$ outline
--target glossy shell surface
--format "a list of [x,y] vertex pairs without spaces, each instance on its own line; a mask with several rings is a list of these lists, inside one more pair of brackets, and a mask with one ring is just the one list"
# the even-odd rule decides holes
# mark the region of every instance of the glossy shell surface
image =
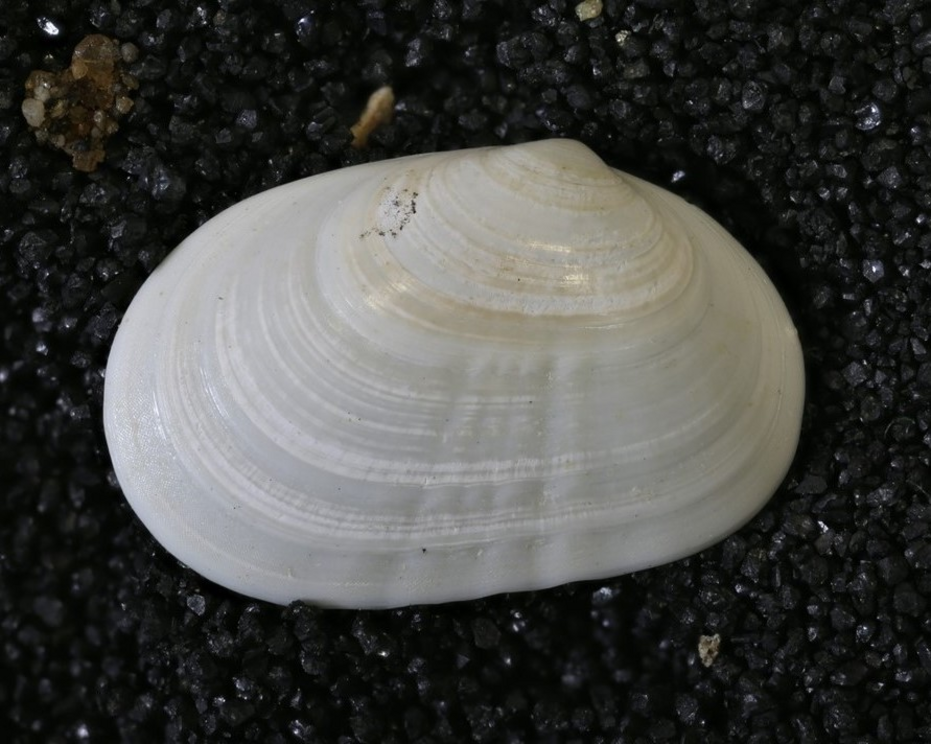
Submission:
[[735,531],[764,505],[785,475],[797,446],[804,392],[802,357],[794,325],[774,287],[750,255],[709,216],[665,190],[610,168],[579,142],[552,140],[524,145],[425,155],[348,168],[286,185],[245,200],[206,223],[173,252],[145,283],[124,317],[111,352],[105,387],[105,429],[115,471],[128,501],[152,534],[176,557],[209,579],[249,596],[280,603],[303,600],[327,606],[374,608],[464,599],[627,573],[687,556]]

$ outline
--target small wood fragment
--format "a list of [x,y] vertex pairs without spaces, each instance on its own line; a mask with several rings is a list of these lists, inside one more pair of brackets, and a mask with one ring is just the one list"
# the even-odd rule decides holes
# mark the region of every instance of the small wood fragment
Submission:
[[359,119],[350,129],[353,136],[351,146],[358,149],[366,146],[371,133],[380,126],[390,122],[392,118],[395,102],[393,90],[390,86],[383,86],[371,94]]

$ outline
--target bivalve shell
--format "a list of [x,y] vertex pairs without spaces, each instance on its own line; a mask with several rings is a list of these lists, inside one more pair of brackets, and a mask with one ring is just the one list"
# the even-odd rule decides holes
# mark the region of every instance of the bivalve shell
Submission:
[[149,278],[125,315],[112,349],[105,387],[105,429],[116,474],[130,505],[156,538],[175,556],[211,580],[250,596],[281,603],[303,600],[329,606],[372,608],[456,600],[621,574],[684,557],[723,538],[751,518],[779,486],[797,447],[803,400],[803,363],[796,332],[776,289],[746,251],[706,214],[659,187],[611,169],[579,142],[551,140],[531,144],[425,155],[348,168],[270,190],[234,206],[195,231]]

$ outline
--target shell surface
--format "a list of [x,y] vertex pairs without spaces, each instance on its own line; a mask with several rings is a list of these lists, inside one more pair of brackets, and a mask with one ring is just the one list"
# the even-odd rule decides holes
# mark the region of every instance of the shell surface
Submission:
[[609,168],[578,142],[553,140],[523,145],[434,154],[348,168],[266,191],[219,214],[183,242],[149,278],[125,314],[107,368],[103,421],[116,474],[128,501],[152,534],[175,556],[211,580],[250,596],[281,603],[303,600],[329,606],[372,608],[457,600],[631,572],[689,555],[735,531],[763,506],[785,475],[797,445],[804,393],[802,355],[793,323],[772,284],[747,252],[706,214],[661,188]]

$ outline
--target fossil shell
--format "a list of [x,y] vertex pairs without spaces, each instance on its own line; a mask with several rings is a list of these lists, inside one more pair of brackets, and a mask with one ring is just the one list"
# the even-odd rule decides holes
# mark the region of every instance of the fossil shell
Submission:
[[744,249],[708,216],[667,191],[609,168],[579,142],[552,140],[532,144],[418,156],[345,169],[270,190],[226,210],[194,233],[152,274],[127,312],[112,348],[105,388],[105,429],[116,473],[132,509],[170,552],[204,576],[243,594],[280,603],[301,599],[328,606],[377,607],[466,599],[630,572],[691,554],[737,529],[760,509],[783,479],[797,446],[803,399],[803,364],[796,331],[773,285]]

